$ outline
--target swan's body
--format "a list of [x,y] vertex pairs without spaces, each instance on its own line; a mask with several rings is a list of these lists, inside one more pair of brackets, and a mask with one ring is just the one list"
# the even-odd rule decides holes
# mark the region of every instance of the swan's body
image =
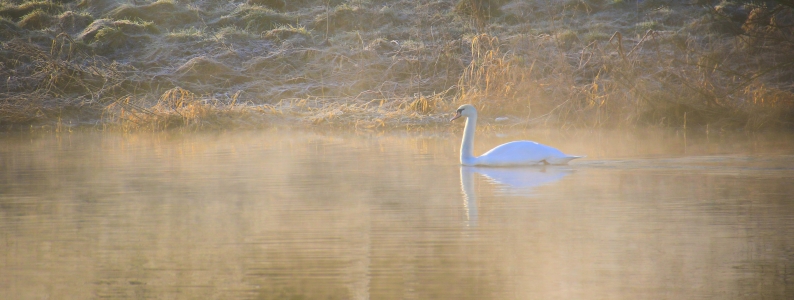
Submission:
[[462,165],[467,166],[514,166],[544,164],[566,164],[571,160],[582,157],[578,156],[567,155],[555,148],[545,145],[530,141],[514,141],[498,146],[478,157],[473,156],[473,143],[476,126],[477,116],[477,112],[473,105],[466,104],[458,108],[455,116],[451,121],[461,117],[467,117],[461,147],[460,160]]

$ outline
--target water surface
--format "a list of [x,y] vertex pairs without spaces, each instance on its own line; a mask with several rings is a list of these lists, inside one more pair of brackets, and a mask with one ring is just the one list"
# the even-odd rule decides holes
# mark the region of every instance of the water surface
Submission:
[[480,133],[475,143],[476,154],[509,140],[528,138],[555,146],[571,154],[588,155],[564,167],[468,168],[458,166],[459,127],[444,131],[365,133],[316,132],[277,130],[183,134],[21,134],[0,136],[0,298],[5,299],[660,299],[794,299],[794,143],[792,136],[772,134],[685,134],[681,132],[527,131]]

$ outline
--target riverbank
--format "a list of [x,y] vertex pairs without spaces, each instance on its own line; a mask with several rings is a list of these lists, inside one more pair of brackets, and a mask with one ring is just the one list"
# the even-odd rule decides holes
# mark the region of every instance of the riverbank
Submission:
[[124,130],[145,130],[261,127],[273,123],[307,126],[334,126],[374,128],[434,125],[444,123],[459,104],[475,103],[485,119],[529,127],[582,128],[646,126],[761,130],[794,128],[794,34],[785,28],[794,24],[792,8],[782,5],[765,7],[721,1],[412,1],[314,0],[288,1],[149,1],[86,0],[53,2],[29,1],[5,1],[0,4],[0,76],[0,126],[10,130],[35,127],[94,126]]

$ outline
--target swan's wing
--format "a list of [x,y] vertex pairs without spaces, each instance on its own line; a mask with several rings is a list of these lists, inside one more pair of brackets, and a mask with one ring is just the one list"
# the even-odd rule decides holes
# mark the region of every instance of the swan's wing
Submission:
[[548,160],[560,159],[568,157],[558,149],[531,141],[514,141],[496,147],[479,157],[478,160],[481,164],[492,165],[503,165],[526,164],[540,163],[545,162],[554,163]]

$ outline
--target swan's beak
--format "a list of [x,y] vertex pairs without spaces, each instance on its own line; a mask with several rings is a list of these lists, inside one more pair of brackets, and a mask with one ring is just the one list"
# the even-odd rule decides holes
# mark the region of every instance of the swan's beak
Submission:
[[455,116],[451,119],[450,118],[450,122],[455,121],[453,120],[457,119],[461,117],[461,115],[460,111],[458,111]]

